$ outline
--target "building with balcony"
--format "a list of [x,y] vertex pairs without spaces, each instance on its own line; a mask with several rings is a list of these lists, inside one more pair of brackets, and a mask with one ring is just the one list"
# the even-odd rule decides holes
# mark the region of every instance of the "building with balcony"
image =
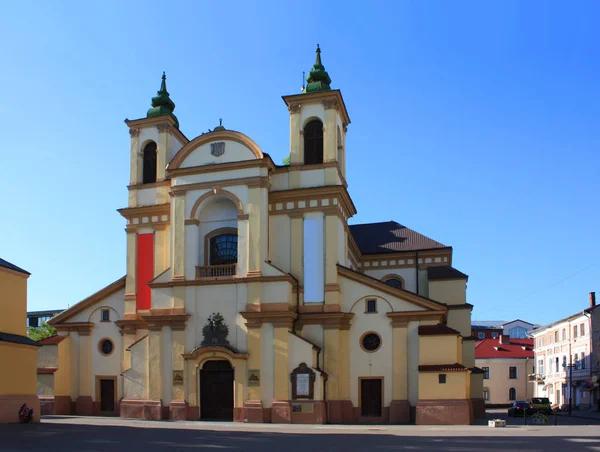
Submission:
[[590,307],[570,316],[534,330],[531,334],[534,341],[535,363],[535,371],[532,378],[536,381],[535,390],[535,397],[548,397],[553,405],[560,407],[568,407],[570,399],[572,408],[577,409],[588,409],[597,407],[599,394],[597,381],[599,373],[598,347],[594,347],[594,339],[598,331],[595,293],[590,293]]
[[533,339],[512,338],[507,335],[501,335],[497,338],[484,339],[477,342],[475,346],[475,362],[477,367],[483,371],[483,394],[486,405],[495,406],[507,406],[518,400],[526,400],[533,396],[534,383],[530,381],[529,375],[533,372],[534,360]]
[[289,156],[279,166],[248,136],[221,125],[190,140],[180,130],[165,78],[145,118],[125,121],[130,132],[128,207],[118,210],[126,221],[126,275],[50,320],[62,338],[49,345],[58,351],[52,391],[54,413],[101,414],[150,419],[217,419],[249,422],[298,423],[377,423],[468,424],[483,410],[482,375],[476,368],[470,318],[472,307],[466,300],[467,275],[453,267],[453,249],[394,221],[348,225],[357,210],[348,192],[346,131],[351,121],[340,91],[332,89],[318,49],[304,92],[282,97],[289,114]]

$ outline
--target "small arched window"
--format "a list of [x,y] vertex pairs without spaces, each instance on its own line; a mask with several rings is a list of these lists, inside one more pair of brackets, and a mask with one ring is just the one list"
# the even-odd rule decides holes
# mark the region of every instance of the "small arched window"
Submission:
[[237,234],[229,233],[228,233],[215,236],[210,239],[210,260],[209,265],[218,265],[237,264],[237,258],[238,246],[237,248],[238,238]]
[[515,401],[516,399],[516,389],[514,388],[510,388],[509,391],[509,401]]
[[490,391],[487,387],[483,389],[483,397],[485,402],[489,402],[490,400]]
[[390,278],[383,282],[386,282],[384,283],[392,287],[399,289],[403,289],[403,284],[401,280],[396,278]]
[[157,146],[155,142],[149,142],[145,147],[143,153],[143,173],[142,182],[143,184],[154,183],[156,182],[157,174]]
[[323,151],[324,147],[323,142],[323,123],[319,120],[313,120],[306,125],[304,129],[304,164],[316,164],[323,163]]

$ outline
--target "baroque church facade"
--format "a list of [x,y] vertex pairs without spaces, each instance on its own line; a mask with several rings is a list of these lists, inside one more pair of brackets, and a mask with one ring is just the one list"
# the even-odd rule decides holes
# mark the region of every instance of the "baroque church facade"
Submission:
[[472,306],[466,302],[466,275],[452,267],[452,249],[395,222],[349,225],[348,220],[357,213],[346,182],[346,134],[350,121],[340,90],[332,89],[317,47],[316,61],[301,93],[283,97],[290,116],[290,153],[283,165],[278,165],[248,136],[221,126],[190,140],[181,131],[164,78],[146,118],[125,121],[130,131],[130,180],[127,207],[118,210],[127,222],[126,275],[50,320],[60,335],[47,340],[38,354],[38,391],[44,412],[58,414],[105,415],[150,419],[200,419],[282,423],[369,423],[470,424],[483,410],[482,374],[475,366],[470,317]]

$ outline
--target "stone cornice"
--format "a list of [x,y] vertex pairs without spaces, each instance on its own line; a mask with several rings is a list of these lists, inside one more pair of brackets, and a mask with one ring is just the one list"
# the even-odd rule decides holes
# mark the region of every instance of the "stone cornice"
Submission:
[[251,312],[248,311],[239,313],[246,321],[247,328],[255,328],[259,327],[264,323],[270,323],[276,326],[282,326],[291,328],[294,322],[298,317],[295,312],[287,311],[267,311]]

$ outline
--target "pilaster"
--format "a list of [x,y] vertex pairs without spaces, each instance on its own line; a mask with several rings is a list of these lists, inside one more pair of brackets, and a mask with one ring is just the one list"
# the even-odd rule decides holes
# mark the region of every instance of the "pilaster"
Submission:
[[127,232],[127,249],[126,264],[127,272],[126,276],[125,299],[125,307],[124,314],[135,314],[136,310],[136,265],[137,257],[136,240],[137,236],[136,232]]
[[262,235],[260,218],[261,210],[261,189],[258,187],[249,188],[249,202],[247,207],[249,216],[249,234],[248,247],[249,251],[248,258],[248,275],[256,276],[260,276],[261,272],[261,262],[263,262],[265,258],[262,254],[261,240],[265,239]]
[[290,399],[290,393],[289,388],[290,380],[289,375],[290,371],[289,358],[289,327],[275,324],[274,327],[274,366],[275,400],[286,401]]
[[[248,369],[261,369],[262,357],[261,350],[262,352],[262,344],[261,339],[262,325],[256,326],[258,327],[248,328],[248,362],[247,360]],[[248,386],[248,401],[262,401],[262,382],[260,382],[259,386]]]
[[174,196],[172,204],[173,204],[173,247],[173,279],[185,279],[185,193],[180,196]]
[[149,386],[149,399],[153,400],[157,400],[161,399],[162,379],[161,364],[161,350],[162,346],[161,333],[161,325],[154,325],[149,326],[148,337],[148,359],[149,367],[148,372]]
[[184,378],[184,382],[172,381],[172,388],[173,400],[184,400],[185,396],[184,385],[186,377],[184,372],[185,368],[183,356],[184,352],[185,334],[185,328],[173,327],[172,336],[172,368],[173,372],[180,371]]
[[300,151],[300,146],[302,135],[300,134],[301,128],[301,118],[300,111],[302,106],[295,104],[289,106],[288,109],[290,113],[290,150],[291,164],[303,164],[303,156]]
[[169,131],[170,127],[166,124],[162,125],[157,126],[159,133],[158,141],[157,145],[157,181],[162,181],[165,177],[165,170],[167,162],[167,157],[169,146],[170,136]]
[[328,100],[324,101],[325,111],[324,136],[324,160],[325,162],[337,160],[337,138],[336,115],[337,100]]
[[[139,169],[138,169],[140,161],[139,148],[139,129],[135,128],[130,130],[131,141],[130,154],[130,185],[134,185],[138,183],[139,179]],[[134,207],[131,204],[130,207]],[[137,199],[137,197],[134,198]]]
[[304,243],[303,234],[303,219],[302,215],[291,217],[291,272],[298,280],[301,286],[303,284],[303,241]]

